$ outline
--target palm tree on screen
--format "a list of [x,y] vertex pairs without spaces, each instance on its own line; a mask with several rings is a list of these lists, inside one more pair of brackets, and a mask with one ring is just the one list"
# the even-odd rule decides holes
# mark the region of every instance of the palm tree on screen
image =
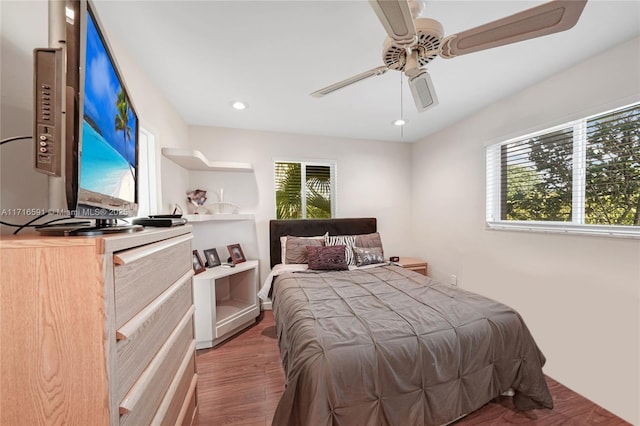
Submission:
[[122,87],[118,93],[116,102],[117,112],[115,119],[115,127],[116,131],[123,131],[125,157],[132,175],[135,179],[135,172],[128,155],[127,145],[130,140],[131,142],[131,133],[132,129],[129,125],[129,106],[128,101],[122,89]]

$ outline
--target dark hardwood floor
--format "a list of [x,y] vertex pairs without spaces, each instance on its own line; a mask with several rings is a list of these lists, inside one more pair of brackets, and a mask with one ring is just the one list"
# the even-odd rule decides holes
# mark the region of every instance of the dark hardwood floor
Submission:
[[[199,422],[201,426],[216,425],[269,426],[280,396],[284,390],[285,380],[276,339],[273,316],[271,311],[264,311],[255,325],[214,349],[201,350],[197,352]],[[501,397],[454,423],[456,426],[481,425],[592,425],[613,426],[630,424],[547,376],[547,381],[554,400],[554,410],[534,410],[526,412],[516,411],[509,397]]]

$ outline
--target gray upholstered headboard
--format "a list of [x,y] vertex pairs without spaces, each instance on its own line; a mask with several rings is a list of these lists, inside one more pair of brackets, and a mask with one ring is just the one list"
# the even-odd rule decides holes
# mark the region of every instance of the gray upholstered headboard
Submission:
[[281,248],[280,237],[289,235],[296,236],[316,236],[324,234],[329,231],[329,235],[352,235],[367,234],[377,232],[377,222],[376,218],[342,218],[338,219],[310,219],[288,220],[270,220],[270,253],[271,267],[281,263]]

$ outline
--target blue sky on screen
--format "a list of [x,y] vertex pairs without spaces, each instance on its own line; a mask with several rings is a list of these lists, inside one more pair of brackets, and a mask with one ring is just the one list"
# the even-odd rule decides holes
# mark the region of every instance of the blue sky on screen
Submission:
[[88,13],[87,26],[86,65],[84,97],[84,115],[90,117],[97,125],[103,138],[133,165],[135,164],[135,137],[137,130],[137,121],[130,107],[129,112],[129,119],[128,124],[131,129],[131,138],[127,144],[126,149],[128,155],[125,155],[124,138],[123,132],[115,130],[115,118],[117,114],[116,101],[121,84],[100,37],[92,16]]

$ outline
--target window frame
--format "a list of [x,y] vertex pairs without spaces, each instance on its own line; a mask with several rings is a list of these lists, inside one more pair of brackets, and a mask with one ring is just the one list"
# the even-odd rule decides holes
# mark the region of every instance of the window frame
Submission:
[[146,128],[139,126],[139,133],[138,160],[138,211],[136,217],[145,217],[158,213],[157,149],[156,148],[155,134]]
[[[333,160],[315,159],[304,159],[304,160],[293,158],[273,158],[273,173],[274,191],[273,189],[274,205],[275,209],[274,214],[277,219],[277,211],[278,207],[277,202],[277,186],[276,163],[296,163],[301,165],[301,187],[302,217],[297,219],[307,219],[306,198],[306,191],[302,190],[306,184],[306,166],[328,166],[330,169],[330,174],[331,180],[330,185],[331,189],[330,198],[331,207],[330,218],[334,218],[337,217],[337,207],[336,203],[337,197],[337,161]],[[295,220],[293,219],[280,219],[283,220]]]
[[[633,238],[640,239],[640,226],[585,224],[586,166],[587,140],[587,129],[589,120],[634,106],[640,109],[640,103],[635,102],[626,105],[543,129],[535,132],[501,141],[488,144],[485,152],[486,176],[486,213],[485,217],[487,229],[494,230],[524,231],[586,235]],[[501,147],[508,144],[540,136],[569,128],[573,127],[572,184],[572,222],[540,221],[512,220],[501,219],[502,208],[501,203]]]

